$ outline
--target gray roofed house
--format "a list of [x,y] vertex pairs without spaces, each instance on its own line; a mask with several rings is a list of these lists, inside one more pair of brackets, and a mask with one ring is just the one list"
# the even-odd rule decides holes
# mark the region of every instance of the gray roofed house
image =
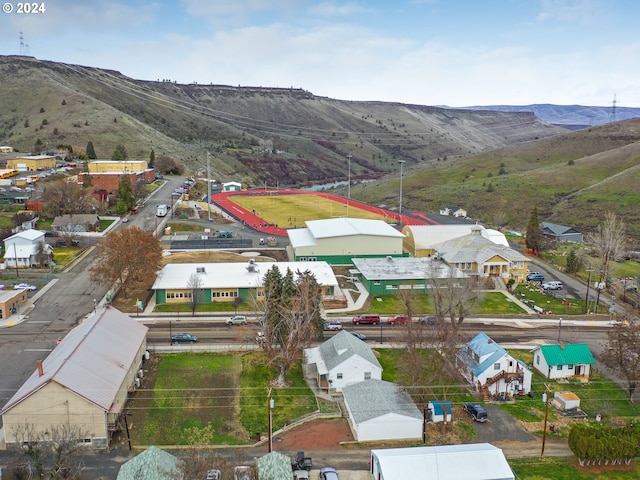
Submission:
[[583,234],[572,227],[546,222],[541,223],[542,234],[546,237],[559,242],[565,242],[567,241],[577,243],[583,243]]
[[472,227],[471,234],[459,237],[434,245],[433,249],[437,252],[437,256],[451,266],[455,266],[465,273],[482,277],[500,277],[505,280],[512,278],[520,283],[525,280],[529,259],[521,253],[509,247],[497,244],[481,235],[481,228]]
[[[14,430],[27,420],[34,425],[33,434],[38,435],[54,426],[69,426],[82,435],[85,446],[96,448],[105,448],[109,446],[110,434],[120,428],[124,405],[130,391],[134,390],[146,348],[146,335],[148,328],[114,308],[97,309],[97,311],[69,332],[45,359],[37,363],[36,369],[4,406],[0,412],[3,421],[6,444],[21,442]],[[35,416],[31,413],[35,411],[40,413]]]
[[68,214],[55,217],[51,227],[55,231],[65,233],[75,233],[96,231],[99,226],[99,217],[95,214]]
[[342,390],[351,428],[357,441],[395,440],[404,439],[418,439],[422,438],[423,415],[403,387],[390,382],[374,379],[346,386]]
[[310,348],[304,350],[306,375],[315,377],[321,389],[331,392],[341,392],[344,386],[372,379],[381,379],[382,367],[368,345],[344,329],[319,346]]
[[155,446],[151,446],[125,463],[121,466],[116,480],[179,480],[184,477],[180,470],[178,458],[171,454]]

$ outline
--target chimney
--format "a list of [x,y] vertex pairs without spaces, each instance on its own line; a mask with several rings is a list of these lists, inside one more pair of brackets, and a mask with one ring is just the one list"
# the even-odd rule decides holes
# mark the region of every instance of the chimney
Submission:
[[565,349],[565,344],[563,343],[560,344],[560,349],[563,350]]
[[43,362],[42,360],[38,360],[37,363],[37,367],[38,373],[40,377],[44,375]]

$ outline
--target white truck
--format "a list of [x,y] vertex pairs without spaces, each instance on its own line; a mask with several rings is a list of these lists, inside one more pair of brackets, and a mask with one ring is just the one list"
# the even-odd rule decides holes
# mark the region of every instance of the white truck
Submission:
[[169,209],[168,205],[164,204],[161,204],[157,206],[157,211],[156,215],[159,217],[163,217],[166,216],[169,210]]

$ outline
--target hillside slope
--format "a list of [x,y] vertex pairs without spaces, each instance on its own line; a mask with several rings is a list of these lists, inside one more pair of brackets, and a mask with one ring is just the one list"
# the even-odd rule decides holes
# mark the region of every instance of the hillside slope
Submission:
[[[632,119],[530,142],[468,157],[447,165],[445,161],[437,168],[414,167],[406,171],[403,181],[403,206],[408,209],[438,211],[443,205],[455,205],[466,209],[471,217],[497,226],[508,225],[519,228],[525,227],[533,207],[537,206],[542,220],[571,225],[586,231],[592,230],[601,221],[606,211],[614,211],[625,219],[629,234],[640,240],[640,119]],[[379,181],[374,185],[362,185],[352,188],[352,197],[376,204],[398,205],[399,179],[397,174]]]
[[351,156],[351,178],[376,178],[397,169],[397,161],[404,160],[407,166],[421,164],[434,165],[444,160],[559,134],[567,130],[544,123],[530,113],[473,111],[379,102],[348,102],[319,97],[300,89],[222,86],[218,85],[184,85],[163,81],[154,82],[133,80],[115,71],[38,60],[30,57],[0,56],[0,142],[28,152],[39,138],[50,148],[62,143],[72,145],[76,151],[82,151],[91,140],[99,157],[108,158],[117,144],[124,144],[131,158],[148,158],[151,150],[179,159],[195,170],[204,168],[205,151],[210,151],[214,175],[222,180],[236,179],[251,184],[278,183],[282,186],[297,186],[347,179],[347,155]]

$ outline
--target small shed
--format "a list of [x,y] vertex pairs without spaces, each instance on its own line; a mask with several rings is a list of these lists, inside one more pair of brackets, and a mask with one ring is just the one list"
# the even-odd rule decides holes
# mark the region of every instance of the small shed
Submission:
[[[452,418],[452,412],[451,401],[447,400],[436,400],[432,401],[429,401],[427,408],[429,413],[428,420],[434,423],[447,422],[451,422]],[[444,418],[446,413],[446,419]]]
[[555,392],[554,397],[554,402],[560,410],[570,410],[575,409],[580,407],[580,399],[575,393],[568,391],[564,392]]

